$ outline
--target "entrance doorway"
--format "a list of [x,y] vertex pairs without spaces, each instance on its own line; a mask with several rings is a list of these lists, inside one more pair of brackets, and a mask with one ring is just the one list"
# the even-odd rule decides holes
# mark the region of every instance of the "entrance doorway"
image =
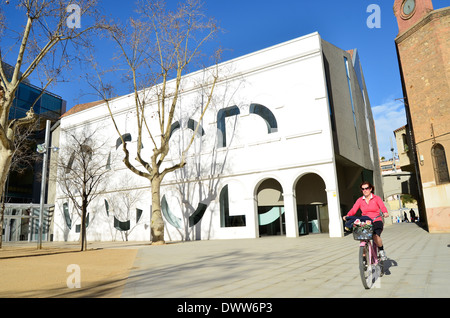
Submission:
[[[3,242],[20,241],[38,241],[39,237],[39,230],[40,208],[40,204],[5,204],[5,211],[2,235]],[[54,205],[44,205],[43,215],[42,238],[43,241],[49,241],[49,231],[51,219],[53,215]]]
[[320,212],[320,206],[311,204],[312,205],[297,205],[297,212],[299,228],[299,235],[305,235],[313,233],[321,233]]
[[325,184],[323,180],[319,175],[312,173],[302,176],[298,181],[296,187],[297,213],[299,235],[304,235],[329,232],[329,223],[327,199],[325,188]]
[[282,193],[282,188],[279,182],[274,179],[267,179],[261,183],[257,190],[258,217],[259,231],[259,236],[285,235],[286,232],[285,227],[284,203]]

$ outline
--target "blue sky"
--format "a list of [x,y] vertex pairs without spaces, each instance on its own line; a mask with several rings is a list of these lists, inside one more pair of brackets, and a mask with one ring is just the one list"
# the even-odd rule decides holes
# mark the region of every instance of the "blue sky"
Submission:
[[[396,18],[393,14],[393,0],[326,0],[316,1],[294,0],[279,0],[275,1],[263,0],[205,0],[205,6],[208,15],[215,17],[225,31],[218,36],[217,42],[226,49],[223,59],[227,60],[317,31],[323,39],[342,49],[358,49],[363,69],[376,126],[380,156],[392,157],[390,150],[390,138],[394,138],[392,131],[406,124],[403,102],[396,100],[403,97],[394,40],[398,33]],[[76,79],[70,83],[58,84],[49,90],[63,97],[67,102],[68,109],[77,104],[96,100],[95,96],[85,94],[93,92],[81,81]],[[112,16],[124,20],[133,13],[132,1],[114,0],[103,0],[104,11]],[[370,5],[377,5],[380,10],[380,28],[369,28],[367,21],[375,12],[368,9]],[[438,9],[449,5],[449,0],[433,0],[434,9]],[[8,15],[8,20],[14,16]],[[170,4],[176,0],[169,0]]]

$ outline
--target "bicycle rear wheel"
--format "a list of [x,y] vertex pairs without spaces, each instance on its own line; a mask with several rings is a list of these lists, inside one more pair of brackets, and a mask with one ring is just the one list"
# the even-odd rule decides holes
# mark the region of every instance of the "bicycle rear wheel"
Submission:
[[363,286],[364,286],[366,290],[371,288],[373,284],[373,266],[371,263],[371,259],[369,242],[365,242],[367,243],[364,246],[360,246],[359,257],[359,264],[360,274]]

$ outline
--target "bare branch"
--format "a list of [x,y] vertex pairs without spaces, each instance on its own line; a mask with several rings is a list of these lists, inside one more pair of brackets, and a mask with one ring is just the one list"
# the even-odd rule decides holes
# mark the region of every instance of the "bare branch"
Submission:
[[[137,175],[147,178],[151,182],[152,190],[152,233],[154,241],[160,241],[164,234],[160,206],[159,187],[165,175],[183,167],[186,163],[186,155],[193,142],[200,126],[195,127],[195,132],[183,153],[178,163],[166,168],[161,173],[160,169],[165,162],[169,151],[169,143],[176,110],[180,109],[184,83],[189,80],[185,76],[191,63],[199,58],[201,49],[207,41],[211,40],[218,29],[215,23],[211,19],[206,21],[200,1],[196,0],[186,0],[179,4],[178,8],[172,11],[168,9],[164,1],[152,0],[138,0],[138,9],[139,17],[131,19],[126,27],[110,27],[109,31],[120,52],[120,56],[128,67],[128,76],[133,92],[129,97],[134,99],[134,109],[137,128],[137,148],[135,160],[143,167],[133,165],[130,161],[130,155],[129,151],[116,122],[110,101],[105,98],[104,100],[116,131],[122,140],[122,147],[125,157],[123,161],[127,168]],[[199,124],[211,103],[213,93],[218,81],[218,73],[212,79],[208,79],[209,94],[201,112]],[[152,153],[149,158],[144,158],[142,147],[146,140],[150,140],[153,145]],[[102,78],[98,78],[99,89],[103,90],[107,88],[102,82]]]
[[81,131],[62,131],[62,146],[56,164],[58,172],[57,180],[61,190],[72,203],[82,218],[82,251],[84,241],[86,237],[86,230],[84,221],[86,217],[89,205],[100,194],[104,191],[106,180],[110,173],[106,166],[108,153],[104,151],[106,142],[100,144],[97,140],[96,135],[100,133],[99,129],[92,129],[87,127]]

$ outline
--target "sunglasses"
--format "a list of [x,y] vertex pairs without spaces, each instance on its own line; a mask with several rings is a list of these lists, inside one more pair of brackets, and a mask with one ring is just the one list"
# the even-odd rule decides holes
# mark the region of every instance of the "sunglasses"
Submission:
[[372,189],[369,187],[361,187],[361,189],[362,191]]

